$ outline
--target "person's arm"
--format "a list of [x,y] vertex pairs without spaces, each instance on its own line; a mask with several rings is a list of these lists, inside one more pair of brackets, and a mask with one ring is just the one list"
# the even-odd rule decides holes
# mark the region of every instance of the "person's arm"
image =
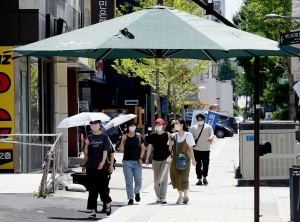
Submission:
[[107,150],[103,150],[103,156],[102,160],[99,164],[97,169],[100,170],[102,169],[105,163],[107,156],[108,151]]
[[145,162],[147,166],[149,164],[149,160],[148,160],[152,151],[152,144],[148,144],[147,151],[146,161]]
[[102,160],[99,164],[97,169],[100,170],[104,167],[105,163],[107,160],[108,151],[112,151],[111,150],[110,144],[111,146],[108,136],[105,134],[100,135],[102,136],[103,149]]
[[86,170],[86,163],[88,159],[88,149],[89,141],[87,138],[85,141],[84,156],[82,167],[82,172],[85,172]]
[[126,134],[122,136],[121,141],[119,146],[119,150],[120,152],[124,152],[124,144],[125,146],[124,141],[126,140],[127,136]]
[[192,163],[195,167],[197,163],[194,157],[193,147],[189,147],[189,153],[192,160]]
[[210,135],[208,139],[207,138],[207,142],[211,142],[212,141],[214,137],[214,133],[212,128],[210,125]]
[[141,150],[139,160],[139,164],[142,165],[143,163],[143,158],[145,150],[145,147],[143,142],[140,147],[141,147]]
[[110,160],[109,173],[113,173],[114,169],[114,153],[110,153]]

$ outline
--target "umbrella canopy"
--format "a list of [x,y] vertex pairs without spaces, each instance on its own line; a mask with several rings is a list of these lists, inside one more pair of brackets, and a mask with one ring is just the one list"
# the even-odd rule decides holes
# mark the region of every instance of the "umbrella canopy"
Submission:
[[105,130],[107,130],[111,128],[116,127],[130,120],[134,119],[137,115],[133,114],[126,114],[128,115],[124,115],[116,117],[109,122],[104,126],[105,128]]
[[61,121],[57,127],[58,128],[69,128],[79,126],[89,125],[90,121],[101,120],[102,122],[109,121],[110,119],[110,117],[103,113],[99,112],[83,112],[67,118],[66,118]]
[[99,59],[134,58],[190,58],[215,61],[224,58],[252,56],[288,56],[278,46],[277,42],[221,24],[188,14],[178,10],[163,6],[155,6],[146,9],[77,30],[13,49],[12,51],[18,52],[25,56],[58,56],[85,57]]

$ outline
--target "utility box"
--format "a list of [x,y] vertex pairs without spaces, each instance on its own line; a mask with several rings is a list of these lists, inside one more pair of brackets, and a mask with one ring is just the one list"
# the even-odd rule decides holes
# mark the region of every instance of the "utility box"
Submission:
[[[275,129],[273,130],[260,130],[260,143],[266,141],[270,142],[272,146],[272,152],[260,157],[260,179],[289,179],[289,168],[296,164],[296,138],[295,129]],[[240,151],[239,155],[240,161],[240,168],[242,176],[242,179],[253,180],[254,178],[254,130],[241,130],[239,137]]]

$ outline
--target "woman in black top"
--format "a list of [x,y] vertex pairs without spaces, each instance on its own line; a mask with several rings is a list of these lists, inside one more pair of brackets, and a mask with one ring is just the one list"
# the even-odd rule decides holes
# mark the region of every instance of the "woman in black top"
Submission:
[[157,203],[167,204],[166,198],[168,178],[168,169],[166,172],[162,181],[161,185],[159,186],[160,179],[164,170],[166,165],[168,166],[167,159],[169,155],[169,146],[167,145],[169,138],[168,133],[164,131],[163,130],[164,124],[164,120],[160,118],[156,120],[155,124],[155,128],[156,132],[151,134],[148,141],[149,145],[148,145],[146,161],[146,165],[148,165],[148,160],[153,148],[154,149],[152,161],[152,166],[154,173],[154,187],[157,198]]
[[[129,200],[128,205],[133,205],[133,192],[135,195],[135,199],[138,203],[140,200],[140,192],[142,185],[142,169],[144,150],[145,150],[144,145],[144,141],[141,134],[135,132],[136,128],[136,122],[130,121],[127,125],[128,130],[127,134],[122,136],[122,139],[119,148],[120,152],[124,152],[123,161],[123,171],[126,183],[127,196]],[[135,186],[133,189],[133,179],[134,178]]]
[[108,193],[106,192],[107,188],[107,178],[109,173],[108,168],[107,158],[108,152],[111,152],[110,143],[109,139],[107,135],[102,133],[100,129],[101,125],[101,120],[91,121],[90,125],[93,132],[86,140],[86,145],[84,151],[84,161],[82,169],[83,172],[87,171],[86,172],[89,187],[89,195],[88,200],[87,209],[91,209],[92,213],[89,218],[96,218],[98,191],[100,194],[101,200],[105,203],[106,207],[106,214],[109,216],[111,213],[111,199]]

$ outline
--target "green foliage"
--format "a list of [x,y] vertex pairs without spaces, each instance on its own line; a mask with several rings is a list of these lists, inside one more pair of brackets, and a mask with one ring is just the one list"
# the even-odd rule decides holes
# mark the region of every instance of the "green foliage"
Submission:
[[[266,19],[264,16],[271,13],[280,15],[291,16],[292,1],[288,0],[271,0],[267,1],[263,0],[244,0],[239,12],[233,17],[233,22],[241,29],[279,42],[279,37],[280,33],[287,32],[296,28],[297,24],[290,20],[282,19]],[[261,93],[260,103],[272,103],[277,105],[281,108],[289,102],[288,84],[279,85],[278,78],[281,77],[284,71],[288,66],[288,62],[287,58],[275,57],[261,57],[261,81],[260,85]],[[254,94],[254,59],[250,57],[246,58],[238,58],[238,64],[244,68],[244,87],[250,96]],[[285,114],[276,114],[278,119],[285,118]]]
[[276,111],[272,113],[272,118],[275,120],[289,120],[288,111],[289,110],[283,110],[279,111]]

